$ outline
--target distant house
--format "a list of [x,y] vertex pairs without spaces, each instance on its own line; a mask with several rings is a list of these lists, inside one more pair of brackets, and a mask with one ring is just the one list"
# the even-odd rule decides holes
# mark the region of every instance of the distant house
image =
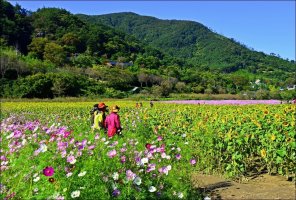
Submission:
[[131,62],[121,62],[113,61],[109,61],[104,64],[110,67],[118,66],[123,67],[133,66],[132,65],[134,64]]
[[296,89],[296,85],[292,85],[294,86],[287,86],[287,90],[295,90]]

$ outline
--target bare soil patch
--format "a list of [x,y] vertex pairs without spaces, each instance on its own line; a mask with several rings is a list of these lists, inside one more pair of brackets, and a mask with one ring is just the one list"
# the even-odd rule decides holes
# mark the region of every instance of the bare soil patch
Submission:
[[266,174],[262,174],[258,176],[244,179],[241,183],[236,182],[225,179],[215,175],[194,174],[192,177],[192,182],[195,188],[198,188],[206,194],[213,200],[217,199],[251,199],[255,200],[260,199],[296,199],[295,186],[295,180],[289,182],[285,177],[279,176],[273,176]]

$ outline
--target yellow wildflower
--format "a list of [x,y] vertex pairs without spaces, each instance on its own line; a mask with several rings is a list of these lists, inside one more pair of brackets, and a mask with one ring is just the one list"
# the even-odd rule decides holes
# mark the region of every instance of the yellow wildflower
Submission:
[[267,150],[263,149],[261,151],[261,155],[264,159],[266,156],[266,151]]

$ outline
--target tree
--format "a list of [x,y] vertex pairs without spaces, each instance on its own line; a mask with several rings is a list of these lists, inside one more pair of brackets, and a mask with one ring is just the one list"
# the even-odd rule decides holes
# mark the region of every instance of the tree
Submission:
[[184,92],[186,88],[186,84],[183,82],[177,82],[175,86],[176,89],[179,93]]
[[140,82],[142,88],[143,83],[146,83],[146,88],[148,86],[149,76],[148,74],[144,73],[140,72],[142,73],[139,73],[137,77],[138,77],[138,81]]
[[29,50],[31,55],[36,58],[41,59],[45,58],[44,57],[44,53],[46,44],[50,42],[48,40],[47,38],[43,38],[39,37],[41,38],[33,38],[29,46],[28,47]]
[[49,61],[57,65],[58,66],[63,66],[65,64],[66,58],[66,54],[62,46],[59,45],[53,42],[48,42],[50,43],[47,43],[44,49],[44,59]]

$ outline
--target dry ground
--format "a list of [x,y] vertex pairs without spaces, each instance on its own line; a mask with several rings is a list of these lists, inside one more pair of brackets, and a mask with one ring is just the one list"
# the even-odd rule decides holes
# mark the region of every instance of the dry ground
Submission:
[[192,177],[192,181],[195,187],[200,189],[206,193],[212,200],[217,199],[241,199],[245,200],[248,199],[253,200],[266,199],[296,199],[295,188],[295,180],[291,181],[287,181],[286,177],[278,176],[273,176],[265,174],[260,175],[255,177],[246,179],[240,183],[232,181],[227,180],[215,175],[194,174]]

